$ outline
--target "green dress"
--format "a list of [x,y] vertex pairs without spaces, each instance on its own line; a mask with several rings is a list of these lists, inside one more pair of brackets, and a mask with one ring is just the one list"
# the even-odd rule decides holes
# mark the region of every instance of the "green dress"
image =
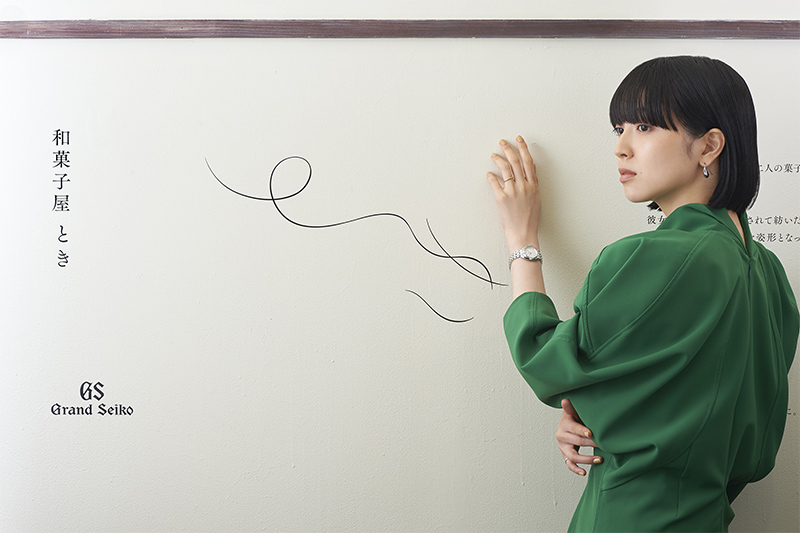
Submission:
[[504,318],[505,331],[516,366],[542,402],[557,408],[564,397],[570,400],[593,436],[604,462],[591,468],[587,484],[570,525],[570,531],[725,531],[734,516],[730,504],[747,483],[761,479],[772,469],[785,426],[788,397],[787,373],[794,356],[800,327],[797,304],[781,264],[774,254],[752,239],[745,215],[741,217],[746,247],[726,210],[692,203],[678,208],[654,231],[627,237],[606,247],[596,259],[574,303],[575,316],[561,322],[551,300],[544,294],[531,292],[520,295],[510,306]]

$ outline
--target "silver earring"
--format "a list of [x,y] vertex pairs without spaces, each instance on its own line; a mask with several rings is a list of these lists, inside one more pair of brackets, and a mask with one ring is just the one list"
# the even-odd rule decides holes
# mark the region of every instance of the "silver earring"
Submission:
[[703,170],[702,171],[704,178],[709,178],[710,176],[710,175],[706,167],[707,166],[703,166]]

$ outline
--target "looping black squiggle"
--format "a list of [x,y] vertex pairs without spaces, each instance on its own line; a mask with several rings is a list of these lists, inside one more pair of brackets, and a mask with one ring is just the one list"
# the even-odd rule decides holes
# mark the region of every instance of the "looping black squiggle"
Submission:
[[[278,205],[278,201],[288,199],[298,195],[309,185],[312,175],[312,168],[310,162],[302,156],[288,156],[278,162],[271,171],[269,181],[269,197],[249,195],[236,190],[224,183],[215,173],[206,159],[206,164],[213,177],[224,187],[231,192],[249,199],[272,202],[276,210],[286,221],[299,227],[314,229],[329,228],[343,225],[371,218],[383,216],[393,217],[402,221],[408,228],[412,236],[419,246],[428,253],[436,257],[450,259],[469,274],[492,285],[506,286],[504,284],[493,281],[491,275],[486,265],[476,258],[469,256],[454,256],[448,253],[435,236],[427,219],[428,230],[436,243],[445,255],[437,253],[424,245],[419,239],[408,221],[399,214],[388,212],[372,213],[347,220],[333,223],[312,225],[299,222],[292,219],[284,213]],[[273,183],[275,174],[280,165],[291,159],[297,159],[303,161],[308,167],[308,176],[301,188],[294,193],[279,197],[274,196]],[[471,261],[479,264],[486,273],[485,277],[466,268],[460,261]],[[418,296],[440,317],[451,322],[465,322],[472,319],[456,320],[447,318],[438,313],[423,298],[413,291],[407,291]]]

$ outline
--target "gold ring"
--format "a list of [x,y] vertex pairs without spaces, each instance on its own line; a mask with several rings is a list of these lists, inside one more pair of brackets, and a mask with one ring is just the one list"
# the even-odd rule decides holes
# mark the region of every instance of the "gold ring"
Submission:
[[504,178],[504,182],[511,181],[509,180],[513,180],[515,179],[512,175],[512,177],[505,179]]

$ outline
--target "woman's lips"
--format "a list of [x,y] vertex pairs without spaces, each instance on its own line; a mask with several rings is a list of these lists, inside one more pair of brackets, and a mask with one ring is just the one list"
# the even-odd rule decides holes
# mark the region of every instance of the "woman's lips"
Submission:
[[630,180],[634,177],[635,177],[636,173],[631,170],[624,168],[619,168],[620,178],[620,182],[623,183]]

